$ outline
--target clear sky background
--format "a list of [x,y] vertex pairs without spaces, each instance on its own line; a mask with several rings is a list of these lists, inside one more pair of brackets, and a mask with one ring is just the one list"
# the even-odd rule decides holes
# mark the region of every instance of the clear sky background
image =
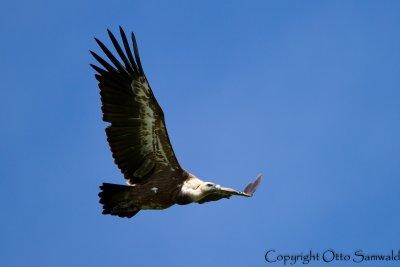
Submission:
[[[284,253],[319,251],[331,248],[348,254],[359,248],[369,252],[385,252],[399,248],[400,224],[400,3],[396,1],[65,1],[7,1],[2,1],[0,15],[0,100],[1,136],[0,169],[0,264],[4,266],[265,266],[264,254],[269,248]],[[105,137],[97,85],[88,63],[94,63],[88,49],[99,51],[93,39],[94,35],[108,44],[106,28],[116,31],[119,24],[136,33],[145,72],[164,111],[170,136],[179,160],[185,168],[204,179],[241,189],[261,171],[266,178],[253,199],[233,198],[203,205],[175,206],[163,211],[143,211],[130,220],[101,215],[97,187],[104,181],[123,184],[122,176],[113,162]],[[382,266],[381,262],[362,266]]]

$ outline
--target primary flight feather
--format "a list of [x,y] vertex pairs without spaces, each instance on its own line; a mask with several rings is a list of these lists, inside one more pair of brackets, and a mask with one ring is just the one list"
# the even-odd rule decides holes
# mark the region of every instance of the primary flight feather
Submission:
[[99,83],[103,116],[103,121],[110,123],[106,130],[107,139],[115,162],[127,181],[127,185],[122,185],[103,183],[100,187],[100,202],[103,206],[103,214],[108,214],[131,218],[142,209],[164,209],[176,204],[203,203],[217,200],[235,195],[249,197],[253,195],[260,183],[262,176],[258,176],[254,182],[247,185],[243,192],[201,180],[181,167],[176,157],[169,139],[163,112],[153,94],[142,67],[135,36],[132,32],[129,41],[123,29],[119,28],[123,48],[111,31],[107,30],[110,39],[120,60],[96,37],[95,40],[110,62],[108,62],[94,52],[89,51],[101,66],[91,65],[96,72],[95,76]]

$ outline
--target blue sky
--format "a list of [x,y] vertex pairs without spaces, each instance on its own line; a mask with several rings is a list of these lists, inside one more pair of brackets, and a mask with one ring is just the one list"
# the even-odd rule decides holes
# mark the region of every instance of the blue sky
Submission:
[[[0,200],[2,204],[0,226],[0,259],[3,266],[265,266],[264,254],[269,248],[284,253],[306,252],[310,249],[321,251],[329,248],[348,253],[360,248],[370,252],[386,252],[391,249],[399,249],[400,217],[398,210],[400,199],[400,3],[395,1],[69,1],[4,1],[0,13],[1,132]],[[97,196],[99,184],[103,182],[125,183],[114,164],[106,142],[97,85],[88,63],[92,63],[88,49],[98,51],[93,36],[106,40],[106,28],[116,31],[119,24],[136,33],[145,72],[165,113],[170,136],[179,160],[184,167],[202,178],[241,189],[261,171],[266,177],[254,198],[225,200],[205,205],[176,206],[164,211],[146,211],[129,220],[102,215]],[[329,266],[337,266],[350,263],[337,262]],[[382,264],[373,263],[362,266],[377,266]]]

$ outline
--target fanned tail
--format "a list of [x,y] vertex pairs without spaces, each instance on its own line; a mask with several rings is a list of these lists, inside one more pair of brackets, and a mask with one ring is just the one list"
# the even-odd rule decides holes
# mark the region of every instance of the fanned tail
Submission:
[[116,184],[104,183],[100,187],[101,192],[97,195],[100,197],[99,203],[103,204],[103,214],[108,214],[117,216],[122,217],[131,218],[140,211],[139,207],[132,205],[132,199],[130,199],[133,195],[129,194],[130,186],[120,185]]

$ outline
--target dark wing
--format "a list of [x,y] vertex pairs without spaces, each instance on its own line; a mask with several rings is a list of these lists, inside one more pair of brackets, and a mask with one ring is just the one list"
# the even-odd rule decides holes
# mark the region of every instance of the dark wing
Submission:
[[217,201],[223,198],[227,198],[228,199],[233,195],[248,197],[252,197],[254,193],[258,187],[261,182],[262,178],[262,174],[258,175],[255,181],[251,183],[246,186],[243,192],[239,191],[229,188],[222,187],[217,191],[213,193],[208,195],[197,202],[197,203],[202,204],[206,202],[215,201]]
[[120,26],[120,32],[125,52],[109,29],[108,34],[118,54],[122,61],[118,60],[102,42],[94,38],[111,63],[106,61],[94,52],[90,51],[93,56],[103,68],[90,64],[98,72],[95,76],[99,83],[100,92],[102,104],[103,120],[111,124],[106,129],[107,138],[115,162],[130,184],[141,183],[153,173],[164,170],[181,170],[169,139],[162,109],[157,102],[143,71],[134,34],[131,34],[133,46],[133,55],[126,35]]

